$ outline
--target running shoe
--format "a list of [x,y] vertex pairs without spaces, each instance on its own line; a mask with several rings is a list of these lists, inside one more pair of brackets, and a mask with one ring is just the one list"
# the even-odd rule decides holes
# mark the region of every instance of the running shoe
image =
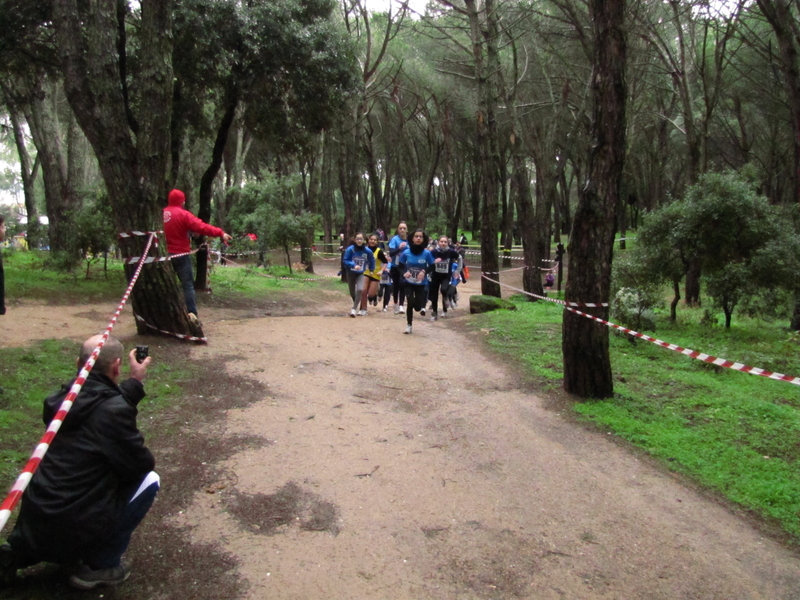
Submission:
[[358,314],[358,316],[366,316],[368,313],[369,312],[365,309],[361,309]]
[[411,334],[412,332],[412,325],[407,325],[407,326],[404,332],[406,334]]
[[397,305],[395,305],[394,308],[394,313],[395,315],[400,314],[400,307]]
[[438,320],[438,315],[436,311],[435,310],[432,314],[430,321],[434,322]]
[[420,315],[423,317],[426,316],[426,309],[424,308],[423,307],[420,311]]
[[388,312],[388,308],[386,307],[385,306],[382,310],[382,312]]
[[352,308],[349,314],[350,317],[354,318],[357,316],[356,309]]
[[399,308],[399,313],[401,314],[405,314],[405,310],[404,305],[400,305]]

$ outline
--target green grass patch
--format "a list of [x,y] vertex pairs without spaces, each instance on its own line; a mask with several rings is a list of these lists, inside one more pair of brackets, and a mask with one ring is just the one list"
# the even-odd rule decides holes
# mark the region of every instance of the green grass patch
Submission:
[[[574,410],[580,416],[616,434],[663,461],[669,468],[684,474],[780,527],[800,543],[800,390],[798,386],[711,365],[641,340],[632,343],[627,336],[610,334],[610,351],[615,384],[615,398],[575,403]],[[658,339],[752,366],[800,376],[797,338],[788,334],[784,324],[738,317],[730,329],[700,325],[701,310],[684,309],[679,313],[678,322],[658,321]],[[517,311],[497,311],[477,317],[476,326],[488,332],[488,343],[504,356],[522,364],[531,378],[548,390],[562,385],[561,329],[562,307],[550,303],[521,301]]]
[[106,268],[103,261],[94,264],[87,279],[85,268],[80,268],[73,272],[60,271],[50,267],[48,262],[49,256],[48,252],[30,251],[4,251],[3,255],[7,301],[22,298],[47,301],[51,303],[70,304],[85,302],[102,302],[119,298],[125,290],[126,282],[122,261],[109,259]]
[[[59,389],[60,384],[70,382],[77,374],[76,362],[80,347],[73,340],[46,340],[29,347],[0,349],[0,455],[0,486],[7,491],[45,432],[45,427],[42,418],[44,398]],[[148,378],[146,383],[147,397],[140,406],[140,424],[145,432],[147,420],[182,394],[181,383],[192,379],[195,367],[190,364],[172,365],[168,362],[158,361],[148,369]],[[123,373],[127,373],[127,367],[123,367]]]

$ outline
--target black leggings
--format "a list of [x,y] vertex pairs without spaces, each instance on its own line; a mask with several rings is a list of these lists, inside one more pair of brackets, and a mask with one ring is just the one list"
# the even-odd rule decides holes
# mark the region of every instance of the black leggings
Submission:
[[392,294],[395,305],[403,306],[405,299],[405,280],[403,274],[402,275],[398,266],[391,266],[390,273],[393,281]]
[[419,311],[423,310],[427,303],[428,291],[426,285],[414,285],[410,284],[406,286],[406,294],[408,298],[408,305],[406,313],[407,317],[407,324],[411,326],[413,319],[413,314],[414,310]]
[[448,291],[450,287],[450,279],[449,275],[438,277],[434,274],[430,283],[430,288],[429,299],[432,304],[431,308],[434,313],[437,313],[439,291],[441,291],[443,312],[447,313],[447,305]]

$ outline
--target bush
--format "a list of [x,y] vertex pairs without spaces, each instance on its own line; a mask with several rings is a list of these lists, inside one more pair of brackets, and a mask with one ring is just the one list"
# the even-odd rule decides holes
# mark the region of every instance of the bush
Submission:
[[656,304],[656,299],[652,293],[640,289],[623,287],[618,291],[611,303],[611,317],[620,324],[638,331],[655,331],[655,315],[652,309]]

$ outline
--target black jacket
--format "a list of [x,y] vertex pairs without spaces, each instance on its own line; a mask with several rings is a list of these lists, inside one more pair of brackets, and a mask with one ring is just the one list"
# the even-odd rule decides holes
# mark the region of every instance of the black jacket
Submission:
[[[153,470],[155,463],[152,453],[145,447],[143,437],[136,427],[137,404],[145,395],[141,381],[129,379],[116,386],[109,377],[91,372],[23,496],[18,520],[9,540],[13,546],[37,561],[68,562],[81,558],[87,546],[102,543],[117,525],[127,503],[147,473]],[[43,419],[46,426],[55,415],[73,382],[45,400]]]

